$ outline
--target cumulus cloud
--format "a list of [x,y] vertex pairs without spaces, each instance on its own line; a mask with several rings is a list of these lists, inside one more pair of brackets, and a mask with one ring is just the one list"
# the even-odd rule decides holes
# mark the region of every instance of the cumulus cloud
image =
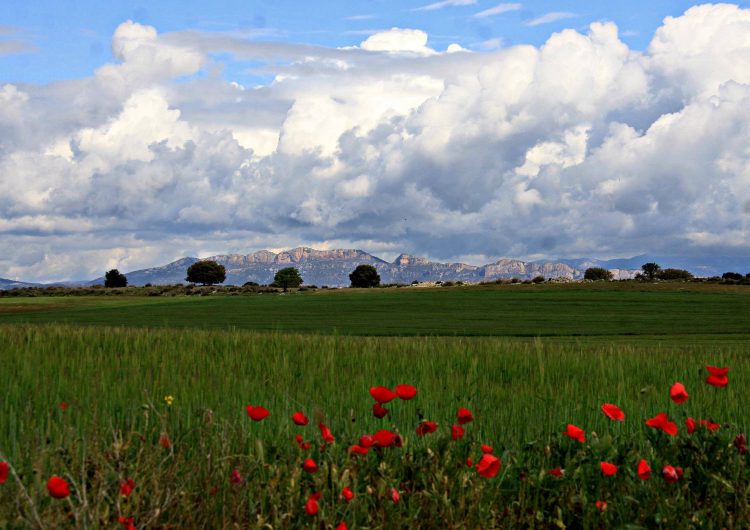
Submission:
[[[159,264],[178,257],[296,246],[357,247],[390,257],[402,250],[438,259],[483,261],[501,257],[617,257],[644,253],[739,257],[750,255],[750,42],[750,10],[725,4],[698,6],[665,21],[644,53],[629,49],[612,23],[594,23],[584,32],[563,29],[538,47],[523,45],[475,54],[454,46],[443,52],[428,47],[428,34],[416,29],[392,29],[369,37],[358,47],[339,49],[279,42],[261,42],[223,34],[184,32],[161,34],[154,28],[127,21],[115,31],[112,44],[116,63],[102,65],[91,77],[40,85],[0,82],[0,277],[46,280],[95,277],[110,266],[128,270]],[[223,61],[252,62],[276,77],[268,84],[249,88],[218,75]]]

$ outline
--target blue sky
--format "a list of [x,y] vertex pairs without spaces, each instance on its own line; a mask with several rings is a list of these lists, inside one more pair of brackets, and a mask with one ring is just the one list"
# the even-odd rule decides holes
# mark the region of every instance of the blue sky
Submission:
[[750,2],[702,4],[680,1],[583,2],[579,1],[363,0],[318,3],[289,1],[163,2],[3,1],[0,11],[0,277],[40,281],[99,277],[108,268],[132,271],[184,257],[294,248],[359,248],[389,260],[402,252],[441,261],[483,264],[505,257],[533,260],[587,257],[605,259],[644,255],[680,257],[670,265],[725,263],[747,273],[750,257]]
[[[368,34],[393,27],[422,29],[430,35],[430,47],[441,49],[454,42],[470,49],[478,50],[497,45],[542,44],[552,32],[568,27],[584,30],[591,22],[606,20],[615,22],[620,29],[622,40],[634,49],[644,49],[665,16],[678,16],[694,3],[689,1],[631,0],[626,2],[559,0],[550,1],[502,2],[491,0],[460,0],[444,2],[425,0],[354,0],[318,2],[304,2],[292,0],[232,1],[209,2],[192,0],[146,2],[74,0],[4,0],[0,25],[15,29],[15,33],[6,33],[3,40],[19,41],[29,48],[29,53],[0,56],[0,80],[37,83],[88,76],[103,63],[112,61],[110,39],[116,27],[127,19],[154,26],[160,33],[190,29],[214,32],[233,32],[253,39],[314,44],[336,47],[359,44]],[[228,63],[224,76],[244,82],[252,81],[241,68]],[[559,20],[529,26],[529,22],[549,14],[559,14]],[[475,15],[498,6],[507,6],[504,13],[480,17]],[[420,9],[437,3],[434,9]]]

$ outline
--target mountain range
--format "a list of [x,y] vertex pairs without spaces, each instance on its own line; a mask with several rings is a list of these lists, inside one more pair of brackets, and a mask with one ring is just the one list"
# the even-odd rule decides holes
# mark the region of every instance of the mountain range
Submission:
[[[432,281],[452,281],[475,282],[507,278],[531,279],[535,277],[581,279],[588,267],[602,267],[612,271],[616,280],[633,278],[644,262],[655,261],[665,267],[685,268],[698,276],[720,275],[723,271],[732,270],[745,271],[741,264],[750,260],[718,261],[710,265],[677,257],[644,255],[621,259],[603,260],[589,258],[530,261],[503,259],[480,266],[458,263],[440,263],[402,253],[391,263],[364,251],[351,249],[317,250],[305,246],[277,253],[263,250],[249,254],[224,254],[202,258],[215,260],[227,269],[226,285],[241,285],[249,281],[269,285],[278,269],[292,266],[297,268],[307,285],[349,286],[348,274],[359,264],[372,264],[379,272],[382,283],[405,283]],[[165,265],[125,273],[130,285],[185,283],[186,269],[200,259],[196,257],[184,257]],[[52,285],[0,279],[0,290],[21,287],[41,287],[46,285],[90,286],[104,283],[104,277],[88,281],[57,282]]]
[[[528,262],[512,259],[504,259],[481,266],[470,265],[462,263],[441,263],[401,253],[392,263],[363,251],[351,249],[319,250],[303,247],[277,253],[265,250],[249,254],[231,254],[211,256],[207,258],[216,261],[225,267],[227,276],[225,284],[240,285],[250,281],[262,284],[270,284],[277,270],[287,267],[297,267],[306,285],[349,286],[349,273],[359,264],[370,264],[378,270],[382,283],[406,283],[430,281],[457,281],[470,282],[489,281],[501,278],[511,278],[530,279],[539,275],[549,278],[565,277],[572,279],[582,279],[585,270],[560,262]],[[130,285],[185,283],[186,269],[200,258],[185,257],[163,266],[139,270],[125,273]],[[616,269],[612,271],[618,279],[632,278],[637,271],[633,270]],[[89,284],[103,283],[103,278],[98,278]]]

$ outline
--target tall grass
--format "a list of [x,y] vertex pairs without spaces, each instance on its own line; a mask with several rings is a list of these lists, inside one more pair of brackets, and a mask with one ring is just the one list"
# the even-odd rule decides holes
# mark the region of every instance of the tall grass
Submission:
[[[602,437],[614,436],[637,449],[654,443],[642,420],[663,411],[678,419],[688,414],[734,424],[737,432],[748,428],[750,359],[747,345],[610,344],[493,338],[392,338],[267,334],[242,331],[214,331],[14,326],[0,327],[0,449],[17,470],[47,521],[62,520],[80,526],[84,512],[53,503],[44,495],[43,482],[49,475],[65,471],[100,497],[88,499],[88,525],[108,526],[115,511],[126,512],[115,492],[104,498],[121,477],[138,474],[138,493],[127,509],[162,525],[165,521],[201,524],[215,517],[221,527],[236,519],[261,526],[265,520],[296,528],[307,477],[282,462],[298,463],[299,454],[291,438],[299,431],[317,443],[319,436],[314,425],[323,420],[337,436],[336,448],[321,454],[329,486],[334,490],[344,472],[345,448],[364,434],[383,428],[399,429],[416,460],[407,464],[387,454],[382,469],[374,466],[367,483],[378,499],[392,482],[421,469],[443,478],[443,465],[457,470],[462,460],[443,445],[458,406],[470,407],[477,419],[469,426],[464,453],[477,443],[489,443],[512,460],[523,447],[557,447],[564,424],[572,422]],[[430,502],[454,511],[457,529],[469,503],[481,501],[485,485],[438,484],[423,477],[415,481],[434,492]],[[382,421],[372,417],[369,386],[392,386],[408,382],[420,390],[416,400],[389,405],[392,414]],[[29,508],[7,489],[0,489],[0,513],[6,522],[31,520]],[[387,528],[392,508],[372,505],[355,514],[359,528]],[[731,367],[731,385],[719,391],[703,383],[705,363]],[[240,467],[256,481],[241,494],[226,484],[230,467]],[[624,424],[609,422],[598,408],[604,402],[617,403],[628,415]],[[667,391],[674,381],[684,382],[691,395],[682,407],[669,402]],[[440,437],[416,438],[414,428],[423,417],[438,422]],[[261,423],[250,422],[243,409],[246,404],[264,405],[272,415]],[[304,410],[314,421],[304,431],[294,426],[288,418],[296,410]],[[161,432],[170,434],[172,451],[161,450],[156,443]],[[481,527],[497,515],[487,513],[472,520]],[[220,502],[208,503],[211,488],[218,485]],[[461,494],[461,509],[441,497]],[[211,505],[207,512],[193,505],[198,498]],[[188,510],[196,519],[181,519],[174,514]],[[541,498],[524,501],[543,510]],[[172,407],[163,402],[166,395],[174,396]],[[364,515],[374,510],[375,517],[367,523]],[[448,464],[429,459],[441,454]],[[515,485],[513,495],[524,494]],[[336,512],[328,521],[345,514]]]

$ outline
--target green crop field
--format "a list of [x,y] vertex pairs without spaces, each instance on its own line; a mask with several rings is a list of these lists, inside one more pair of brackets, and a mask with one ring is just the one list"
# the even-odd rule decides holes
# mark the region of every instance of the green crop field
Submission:
[[750,337],[750,288],[743,287],[689,284],[652,285],[633,283],[623,283],[602,287],[595,285],[548,285],[427,289],[330,290],[314,292],[241,296],[165,297],[124,296],[11,298],[0,299],[0,323],[65,323],[90,325],[251,329],[255,330],[354,335],[415,335],[582,336],[654,336],[681,341],[684,336],[730,339]]
[[[350,529],[431,528],[602,527],[689,528],[697,521],[717,521],[717,526],[742,528],[750,524],[750,462],[732,444],[736,435],[750,429],[750,325],[750,297],[745,289],[689,285],[684,291],[675,286],[613,287],[534,286],[418,290],[342,291],[273,295],[154,298],[116,296],[0,299],[0,461],[10,462],[16,474],[0,487],[0,528],[113,528],[133,517],[136,528],[334,528],[344,520]],[[411,384],[419,390],[415,400],[386,403],[391,413],[383,419],[373,417],[369,387]],[[381,428],[402,436],[402,448],[370,449],[366,456],[348,456],[347,448]],[[503,465],[495,478],[482,478],[464,460],[480,458],[479,444],[490,444]],[[681,430],[675,438],[644,425],[644,419],[665,411]],[[704,365],[729,366],[730,383],[725,389],[706,385]],[[44,484],[53,473],[68,480],[72,494],[64,500],[50,498]],[[454,442],[450,434],[459,407],[469,407],[476,420],[465,425],[466,437]],[[715,420],[721,428],[686,433],[686,417]],[[669,399],[669,387],[679,380],[691,396],[680,406]],[[586,429],[585,445],[560,435],[569,422]],[[606,401],[625,410],[625,422],[610,421],[599,408]],[[248,404],[265,406],[272,414],[261,422],[250,421],[244,407]],[[668,484],[660,475],[668,463],[685,469],[677,484]],[[640,458],[649,460],[654,474],[647,482],[634,474]],[[414,430],[423,419],[438,423],[438,432],[421,437]],[[617,477],[602,477],[598,462],[607,460],[620,467]],[[321,492],[319,513],[309,516],[304,508],[313,492]],[[316,424],[327,423],[337,440],[324,446]],[[289,416],[300,409],[311,419],[307,427],[294,426]],[[301,462],[309,456],[321,467],[317,473],[304,473]],[[130,496],[119,494],[120,484],[131,477],[136,487]],[[357,494],[349,504],[339,497],[345,485]],[[295,433],[312,443],[308,452],[297,447]],[[557,466],[565,471],[559,479],[546,473]],[[391,487],[400,492],[399,503],[392,502]]]

